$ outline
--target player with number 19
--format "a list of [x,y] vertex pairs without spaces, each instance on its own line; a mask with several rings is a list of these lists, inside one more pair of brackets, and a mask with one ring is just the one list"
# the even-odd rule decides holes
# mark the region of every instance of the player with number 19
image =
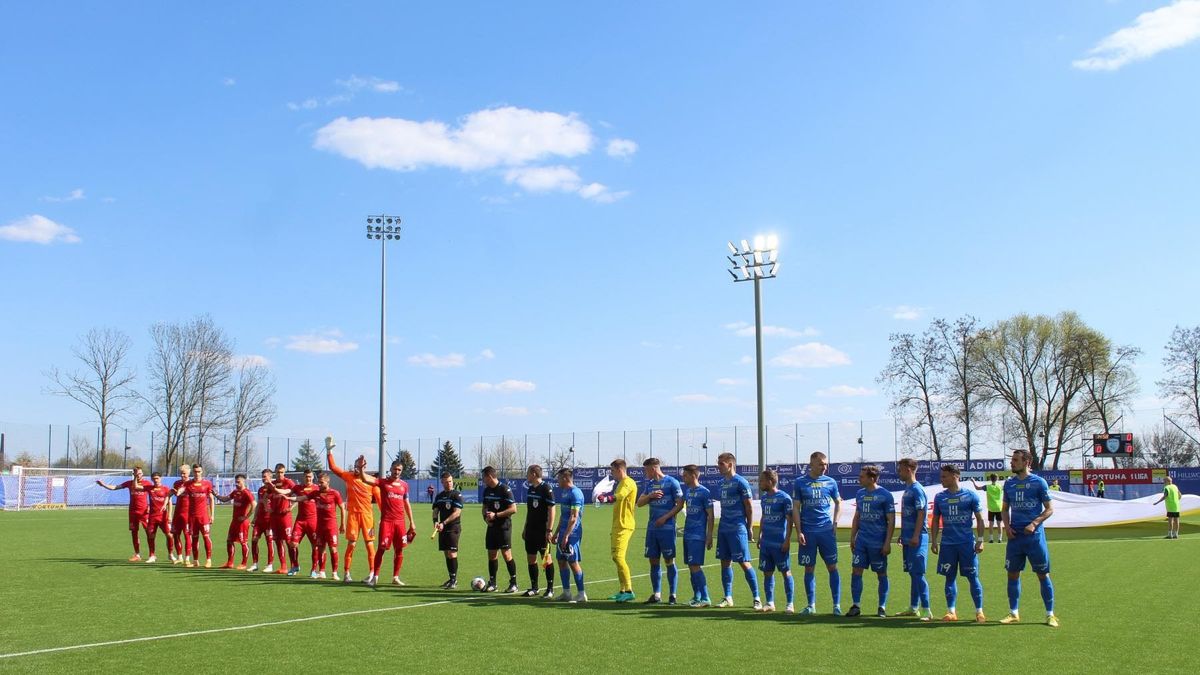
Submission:
[[860,603],[863,590],[863,572],[868,567],[878,575],[878,604],[877,616],[886,618],[886,605],[890,586],[887,574],[887,564],[894,527],[895,503],[890,491],[878,486],[879,466],[867,465],[861,468],[859,478],[861,488],[856,495],[856,510],[851,527],[852,575],[851,586],[853,603],[846,615],[851,617],[861,615]]
[[715,519],[710,490],[698,482],[700,468],[693,464],[683,467],[682,474],[684,485],[683,494],[686,507],[686,516],[683,536],[684,562],[688,565],[693,593],[693,599],[689,602],[689,606],[695,608],[707,607],[711,604],[705,575],[703,569],[706,549],[712,549]]
[[783,578],[787,603],[785,610],[789,614],[794,613],[794,580],[790,568],[790,546],[791,534],[794,529],[793,514],[793,500],[787,493],[778,489],[779,478],[776,471],[769,469],[760,472],[759,480],[761,513],[758,545],[765,597],[761,612],[771,612],[775,610],[775,593],[774,572],[778,570]]
[[[941,467],[940,477],[944,490],[936,495],[932,512],[933,518],[930,539],[932,552],[938,555],[938,572],[946,577],[945,588],[947,612],[942,621],[957,621],[956,602],[957,594],[956,577],[960,572],[968,580],[972,597],[976,610],[976,623],[982,623],[986,621],[983,609],[983,589],[979,578],[978,556],[983,550],[984,523],[981,504],[977,492],[961,488],[959,481],[961,470],[956,465],[946,464]],[[975,533],[971,527],[973,520],[976,526]]]

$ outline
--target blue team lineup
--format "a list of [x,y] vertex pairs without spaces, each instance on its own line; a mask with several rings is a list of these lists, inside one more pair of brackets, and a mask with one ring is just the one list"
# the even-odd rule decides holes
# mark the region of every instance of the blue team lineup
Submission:
[[[907,457],[896,464],[903,485],[897,506],[894,494],[879,485],[880,467],[862,466],[849,536],[851,559],[850,604],[843,610],[837,527],[842,502],[836,481],[826,474],[829,464],[825,453],[812,453],[807,473],[796,477],[790,494],[780,489],[778,473],[769,469],[758,474],[758,532],[750,482],[738,473],[734,455],[725,452],[716,459],[721,478],[715,492],[700,483],[700,467],[684,465],[678,479],[664,474],[658,458],[644,461],[646,479],[637,485],[622,458],[611,462],[612,494],[611,561],[616,565],[619,589],[607,599],[621,603],[638,601],[626,557],[635,528],[635,509],[649,507],[644,552],[649,564],[650,594],[640,603],[678,605],[677,516],[682,515],[682,563],[688,569],[692,595],[686,606],[734,608],[735,566],[740,568],[751,600],[744,605],[759,613],[777,610],[776,575],[783,582],[783,612],[809,617],[822,611],[817,589],[818,564],[823,565],[828,578],[828,614],[850,617],[863,616],[866,571],[875,574],[877,597],[873,615],[933,621],[927,572],[930,554],[936,556],[934,570],[943,577],[947,611],[940,621],[958,622],[958,576],[965,579],[978,624],[987,622],[979,564],[984,547],[984,503],[976,489],[960,485],[961,468],[951,463],[940,466],[940,489],[931,501],[917,477],[918,461]],[[556,487],[550,490],[537,465],[528,468],[527,518],[523,532],[531,585],[523,595],[572,603],[587,603],[582,556],[584,497],[569,467],[556,473]],[[1050,488],[1042,477],[1032,474],[1029,452],[1017,449],[1010,458],[1011,478],[988,489],[988,521],[1002,523],[1008,611],[999,624],[1020,623],[1021,577],[1027,563],[1038,580],[1047,626],[1058,627],[1044,522],[1053,515]],[[472,580],[474,590],[495,593],[499,560],[504,559],[510,578],[506,593],[519,593],[515,561],[511,549],[511,520],[517,509],[512,491],[489,466],[483,470],[482,511],[487,527],[489,578]],[[450,576],[441,588],[454,589],[457,584],[458,521],[464,504],[449,475],[442,476],[443,489],[434,502],[434,527]],[[904,608],[889,614],[890,581],[888,572],[894,546],[899,547],[903,573],[909,578],[909,600]],[[709,550],[720,563],[720,599],[714,602],[704,569]],[[803,576],[805,601],[798,612],[791,558],[792,545]],[[555,595],[550,555],[556,560],[561,592]],[[539,587],[539,567],[545,568],[545,591]]]

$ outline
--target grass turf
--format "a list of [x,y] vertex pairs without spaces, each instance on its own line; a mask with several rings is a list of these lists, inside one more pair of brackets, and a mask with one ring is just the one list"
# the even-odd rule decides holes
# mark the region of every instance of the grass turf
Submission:
[[[740,572],[734,578],[735,609],[619,605],[602,600],[617,589],[608,552],[609,507],[585,509],[584,564],[590,602],[579,606],[471,592],[470,577],[487,574],[479,507],[469,505],[464,518],[459,591],[436,589],[445,578],[443,559],[428,536],[427,505],[414,505],[421,533],[405,553],[404,588],[365,589],[366,557],[361,541],[354,560],[354,585],[227,570],[125,563],[131,553],[124,509],[0,513],[0,565],[9,575],[0,588],[0,655],[93,643],[192,633],[196,634],[0,659],[0,671],[47,672],[111,670],[129,665],[172,664],[199,673],[251,668],[261,659],[274,670],[316,665],[360,672],[400,667],[432,672],[478,672],[538,663],[559,673],[607,670],[616,662],[625,670],[697,670],[719,664],[738,672],[795,664],[814,672],[853,672],[891,668],[949,669],[1096,672],[1123,670],[1191,671],[1190,623],[1181,620],[1200,599],[1193,562],[1200,553],[1200,518],[1185,519],[1181,540],[1164,541],[1165,526],[1158,522],[1097,529],[1048,531],[1061,629],[1041,625],[1043,611],[1035,575],[1023,575],[1022,625],[1002,626],[995,622],[1007,612],[1002,545],[987,546],[981,560],[988,625],[974,625],[966,581],[959,580],[960,623],[951,625],[896,618],[832,618],[826,572],[817,568],[818,617],[785,616],[782,583],[777,583],[777,614],[761,615],[749,610],[750,595]],[[903,609],[908,598],[908,578],[892,552],[890,612]],[[629,556],[639,603],[650,591],[637,533]],[[214,528],[214,566],[223,563],[228,508],[219,508]],[[929,576],[935,618],[944,610],[943,584],[930,559]],[[849,608],[849,555],[841,531],[842,608]],[[874,614],[877,583],[866,573],[863,612]],[[713,597],[719,599],[720,574],[710,552],[706,572]],[[678,592],[684,603],[691,595],[687,571],[681,567]],[[516,540],[519,581],[528,584],[522,545]],[[798,605],[803,606],[802,572],[796,569]],[[307,542],[300,545],[302,571],[307,572]]]

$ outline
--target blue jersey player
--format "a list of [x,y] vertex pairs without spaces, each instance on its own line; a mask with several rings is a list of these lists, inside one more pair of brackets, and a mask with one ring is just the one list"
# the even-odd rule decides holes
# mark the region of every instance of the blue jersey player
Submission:
[[682,489],[677,479],[663,474],[659,458],[649,458],[643,462],[646,478],[637,501],[638,507],[650,505],[645,544],[645,556],[650,563],[651,594],[643,604],[655,604],[661,602],[661,574],[660,557],[665,560],[669,591],[668,604],[675,606],[678,581],[675,560],[676,538],[675,515],[684,508]]
[[[557,600],[573,603],[586,602],[587,598],[584,588],[584,576],[581,566],[581,542],[583,534],[582,520],[583,516],[584,498],[582,491],[574,486],[572,469],[564,468],[557,473],[558,488],[555,492],[554,498],[560,509],[559,525],[550,542],[556,544],[556,557],[558,561],[562,591]],[[573,576],[576,585],[577,593],[573,596],[570,591],[570,582]]]
[[840,511],[841,500],[837,481],[826,475],[829,465],[825,453],[815,452],[810,456],[809,471],[795,480],[793,489],[794,519],[797,525],[799,546],[798,563],[804,567],[804,580],[807,604],[801,614],[810,615],[815,613],[815,566],[818,553],[827,566],[832,597],[834,615],[841,615],[840,602],[840,576],[837,566],[836,522]]
[[721,506],[721,516],[718,528],[717,545],[717,556],[721,563],[721,569],[724,597],[718,607],[730,607],[734,605],[732,596],[733,578],[732,562],[738,562],[742,569],[753,596],[753,610],[760,610],[762,606],[756,575],[751,560],[749,545],[749,530],[753,515],[750,485],[745,478],[737,474],[734,454],[725,452],[718,456],[717,463],[722,480],[719,486],[719,498]]
[[761,515],[758,544],[760,561],[760,569],[763,573],[765,600],[762,611],[772,613],[775,609],[775,592],[774,573],[777,569],[783,577],[787,604],[785,610],[789,614],[794,612],[794,581],[790,568],[790,539],[794,528],[792,500],[788,494],[778,489],[779,478],[776,471],[768,469],[761,472],[759,479]]
[[[976,623],[987,621],[983,611],[983,589],[979,578],[978,555],[983,549],[984,520],[982,514],[982,505],[976,491],[961,488],[959,481],[961,470],[956,465],[946,464],[941,467],[940,478],[944,490],[935,496],[932,512],[933,518],[930,536],[932,552],[938,555],[937,570],[946,577],[945,588],[947,612],[942,621],[957,621],[956,603],[957,593],[956,578],[960,572],[968,580],[971,594],[976,610]],[[972,531],[973,522],[976,528]]]
[[901,530],[898,542],[902,548],[904,572],[910,576],[910,608],[899,612],[894,616],[916,617],[923,621],[931,621],[930,594],[926,575],[929,541],[926,520],[928,501],[924,487],[916,481],[917,461],[911,458],[902,458],[897,464],[897,472],[905,486],[901,498]]
[[886,606],[889,589],[887,566],[895,520],[895,503],[891,492],[878,486],[880,471],[879,466],[867,465],[860,469],[859,482],[862,487],[856,494],[856,509],[851,528],[852,573],[851,588],[853,604],[846,615],[852,617],[861,615],[860,603],[863,590],[863,573],[868,567],[878,575],[878,604],[877,616],[886,617]]
[[711,602],[703,569],[706,549],[712,549],[715,519],[710,490],[699,483],[699,467],[693,464],[683,466],[682,475],[684,485],[683,494],[686,510],[683,539],[684,561],[689,568],[691,584],[693,589],[693,598],[688,605],[694,608],[710,606]]
[[1005,565],[1008,575],[1008,592],[1011,612],[1000,623],[1007,624],[1019,622],[1020,577],[1027,560],[1039,579],[1042,597],[1047,614],[1046,624],[1056,628],[1060,625],[1054,613],[1054,589],[1050,577],[1050,562],[1043,524],[1054,513],[1049,488],[1044,478],[1030,473],[1031,455],[1027,450],[1014,450],[1010,460],[1010,467],[1014,476],[1005,481],[1003,492],[1002,518],[1008,538]]

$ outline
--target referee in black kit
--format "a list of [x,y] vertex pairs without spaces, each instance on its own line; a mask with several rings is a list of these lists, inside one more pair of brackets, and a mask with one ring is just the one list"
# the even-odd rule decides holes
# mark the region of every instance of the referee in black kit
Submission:
[[522,596],[527,597],[536,597],[539,593],[538,569],[540,559],[545,558],[546,589],[543,595],[546,599],[553,597],[553,562],[546,554],[549,536],[553,529],[555,517],[555,501],[552,489],[543,479],[543,471],[539,464],[529,466],[526,474],[528,491],[526,499],[527,513],[522,538],[525,544],[530,582],[530,587]]
[[496,576],[498,568],[498,553],[503,553],[510,579],[510,584],[504,592],[509,594],[518,592],[515,562],[512,557],[511,544],[511,517],[516,514],[517,508],[512,491],[507,484],[499,482],[494,467],[488,466],[483,469],[482,476],[485,487],[481,495],[483,517],[487,525],[485,543],[488,553],[489,580],[484,592],[493,592],[497,591]]
[[438,536],[438,550],[444,553],[448,575],[448,580],[441,585],[442,589],[451,590],[456,589],[458,565],[458,546],[461,529],[461,515],[464,503],[461,494],[454,486],[453,477],[450,473],[442,473],[440,477],[442,489],[435,497],[432,506],[435,530]]

